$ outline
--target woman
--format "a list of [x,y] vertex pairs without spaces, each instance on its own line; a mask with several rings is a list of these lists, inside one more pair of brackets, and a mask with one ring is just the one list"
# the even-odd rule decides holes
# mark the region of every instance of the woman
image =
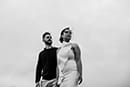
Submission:
[[60,84],[60,87],[78,87],[78,86],[82,81],[82,65],[80,57],[80,49],[78,45],[74,43],[70,43],[72,33],[70,29],[69,28],[68,26],[67,28],[63,29],[61,33],[60,40],[60,41],[62,44],[62,45],[58,50],[57,55],[58,65],[59,73],[58,84]]

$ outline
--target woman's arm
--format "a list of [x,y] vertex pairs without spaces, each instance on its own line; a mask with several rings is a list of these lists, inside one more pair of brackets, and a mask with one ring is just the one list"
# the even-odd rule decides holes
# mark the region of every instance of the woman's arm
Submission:
[[81,52],[79,46],[76,44],[72,44],[72,48],[74,52],[75,56],[75,60],[77,65],[77,69],[80,75],[79,78],[79,85],[82,81],[82,67],[81,56]]
[[[57,57],[57,61],[56,74],[57,74],[56,77],[57,81],[57,85],[60,85],[59,80],[59,73],[60,73],[58,65],[58,55]],[[58,53],[61,48],[62,47],[59,47],[56,52],[57,56],[58,54]]]

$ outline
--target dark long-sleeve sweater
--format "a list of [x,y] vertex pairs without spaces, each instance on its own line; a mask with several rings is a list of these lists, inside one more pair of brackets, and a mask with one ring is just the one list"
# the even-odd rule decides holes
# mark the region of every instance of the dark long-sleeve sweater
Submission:
[[48,49],[44,48],[44,50],[39,53],[39,58],[37,63],[36,72],[36,76],[35,83],[39,82],[42,76],[42,79],[49,80],[56,78],[56,69],[57,63],[56,52],[57,48],[55,47],[52,48]]

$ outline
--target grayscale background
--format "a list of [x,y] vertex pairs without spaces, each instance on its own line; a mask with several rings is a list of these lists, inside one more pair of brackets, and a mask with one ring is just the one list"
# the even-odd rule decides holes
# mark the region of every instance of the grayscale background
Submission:
[[43,32],[48,31],[52,33],[53,39],[53,46],[60,46],[59,40],[59,34],[62,29],[67,26],[70,26],[73,32],[72,42],[79,44],[82,53],[83,73],[83,82],[79,87],[130,87],[130,44],[130,0],[0,0],[0,87],[36,87],[34,82],[35,78],[35,72],[36,64],[39,52],[43,49],[44,45],[41,40],[41,36]]

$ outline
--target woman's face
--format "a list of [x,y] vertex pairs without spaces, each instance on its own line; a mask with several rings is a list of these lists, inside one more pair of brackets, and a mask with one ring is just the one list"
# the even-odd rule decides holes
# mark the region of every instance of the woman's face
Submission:
[[63,32],[62,39],[63,37],[63,41],[69,42],[71,40],[72,34],[71,30],[67,29]]

